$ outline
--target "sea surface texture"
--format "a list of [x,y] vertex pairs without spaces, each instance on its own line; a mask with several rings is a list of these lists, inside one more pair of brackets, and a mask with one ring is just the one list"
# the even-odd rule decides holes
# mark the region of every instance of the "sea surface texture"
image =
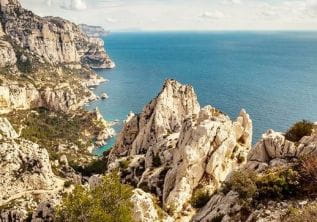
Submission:
[[[95,102],[90,105],[89,110],[98,107],[107,120],[123,120],[130,111],[139,112],[160,90],[165,79],[172,78],[184,83],[193,85],[202,106],[210,104],[226,113],[232,118],[235,118],[243,107],[250,115],[254,124],[254,143],[260,138],[262,133],[271,128],[277,131],[284,131],[295,122],[303,119],[317,121],[317,32],[162,32],[142,33],[112,33],[106,37],[106,49],[118,66],[112,70],[96,71],[102,76],[111,81],[96,88],[95,92],[100,95],[103,91],[109,95],[109,99]],[[107,145],[97,150],[95,154],[100,154],[111,146],[115,139],[112,139]],[[122,125],[118,124],[115,129],[119,130]]]

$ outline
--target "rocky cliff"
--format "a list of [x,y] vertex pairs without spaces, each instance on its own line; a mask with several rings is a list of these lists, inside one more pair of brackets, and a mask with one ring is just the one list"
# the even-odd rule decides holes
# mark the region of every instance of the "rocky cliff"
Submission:
[[[42,18],[23,8],[18,1],[1,1],[1,22],[4,33],[9,37],[9,41],[15,47],[24,49],[26,58],[24,59],[35,59],[42,63],[74,65],[75,64],[80,65],[84,62],[95,67],[99,64],[100,67],[106,68],[110,68],[114,65],[104,51],[103,45],[88,37],[85,33],[81,32],[79,27],[73,23],[63,19],[54,17],[46,17]],[[90,59],[93,57],[99,58],[96,60]]]
[[211,106],[200,108],[192,86],[183,85],[174,80],[167,80],[158,96],[145,106],[141,114],[131,115],[128,119],[114,146],[109,155],[109,170],[120,168],[122,181],[152,193],[160,198],[163,208],[174,218],[180,217],[182,221],[188,221],[195,212],[189,203],[196,190],[203,189],[211,195],[220,187],[230,172],[245,163],[249,151],[251,147],[252,129],[252,121],[243,109],[235,121],[231,121],[229,117]]
[[[317,148],[316,131],[312,123],[303,121],[295,125],[293,130],[285,134],[268,130],[251,150],[252,122],[248,114],[243,109],[235,121],[230,120],[228,116],[210,106],[200,108],[192,86],[183,85],[174,80],[167,80],[158,96],[145,106],[140,114],[130,113],[121,132],[118,137],[116,143],[108,155],[108,171],[119,170],[122,182],[136,187],[132,200],[136,212],[134,216],[137,221],[191,221],[196,222],[225,221],[310,221],[316,211],[316,192]],[[301,140],[291,141],[295,134]]]
[[0,92],[0,107],[1,113],[6,113],[16,109],[28,109],[42,106],[50,109],[64,112],[77,109],[87,102],[97,98],[87,87],[93,85],[97,85],[104,81],[93,72],[90,68],[114,68],[114,64],[104,50],[104,44],[102,40],[96,37],[90,37],[86,34],[82,32],[78,26],[71,22],[60,18],[52,17],[40,17],[22,7],[18,1],[12,1],[2,0],[0,7],[0,78],[1,85]]
[[85,24],[80,24],[79,26],[81,30],[89,36],[92,37],[100,37],[107,36],[109,33],[109,31],[107,31],[103,28],[100,26],[93,26]]
[[90,37],[81,31],[78,26],[69,21],[54,17],[40,17],[22,7],[18,0],[0,0],[0,167],[0,222],[25,221],[36,207],[40,204],[33,221],[40,221],[52,207],[67,190],[65,184],[88,182],[82,176],[85,166],[100,160],[90,154],[94,147],[102,145],[114,133],[110,125],[103,119],[98,110],[89,112],[82,109],[83,104],[98,98],[88,87],[99,84],[105,80],[97,75],[91,68],[113,68],[114,64],[105,51],[103,41],[96,37]]
[[[22,207],[22,209],[36,207],[39,200],[50,199],[54,199],[52,196],[56,195],[63,187],[64,181],[53,174],[49,159],[48,153],[46,149],[41,148],[36,144],[19,137],[17,133],[6,118],[0,118],[0,137],[1,141],[0,146],[0,192],[1,196],[0,201],[0,206],[2,210],[13,207],[16,208]],[[29,198],[27,202],[18,203],[21,198]],[[34,199],[34,195],[38,195],[37,201]]]

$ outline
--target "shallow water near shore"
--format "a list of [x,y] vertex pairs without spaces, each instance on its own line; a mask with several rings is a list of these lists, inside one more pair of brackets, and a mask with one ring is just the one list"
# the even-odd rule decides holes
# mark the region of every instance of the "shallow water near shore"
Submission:
[[[160,90],[165,79],[172,78],[184,83],[193,85],[197,94],[201,106],[210,104],[228,114],[232,119],[236,118],[243,107],[250,115],[254,124],[253,144],[260,138],[262,133],[271,128],[277,131],[284,131],[296,121],[306,119],[317,122],[317,32],[160,32],[142,33],[112,33],[105,38],[107,51],[118,66],[112,70],[98,70],[98,74],[111,81],[97,87],[95,91],[97,95],[106,92],[110,99],[97,101],[90,104],[89,109],[98,107],[105,118],[110,121],[117,120],[123,121],[130,111],[140,112],[143,108]],[[114,142],[113,138],[108,144],[96,151],[97,155],[110,148]],[[122,123],[116,126],[117,132],[121,129]]]

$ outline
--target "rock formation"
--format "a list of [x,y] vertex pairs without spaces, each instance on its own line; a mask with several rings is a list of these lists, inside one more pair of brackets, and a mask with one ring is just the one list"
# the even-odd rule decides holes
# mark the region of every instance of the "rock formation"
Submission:
[[6,113],[16,109],[27,109],[42,106],[52,110],[61,111],[65,112],[71,110],[75,110],[87,102],[98,98],[87,87],[93,85],[97,85],[105,80],[97,75],[89,68],[114,68],[114,64],[104,50],[104,44],[103,40],[96,37],[90,37],[81,31],[79,27],[71,22],[60,18],[52,17],[40,17],[23,8],[18,1],[12,1],[2,0],[0,7],[0,87],[0,113]]
[[[94,67],[96,67],[99,63],[100,67],[111,68],[112,63],[108,56],[106,55],[102,44],[89,38],[87,35],[80,31],[79,27],[68,21],[60,18],[52,17],[47,17],[43,18],[35,15],[31,12],[21,7],[20,3],[16,1],[3,1],[1,4],[1,21],[3,30],[6,35],[10,37],[10,43],[19,48],[25,49],[25,54],[31,54],[28,56],[33,56],[41,62],[44,62],[52,64],[76,64],[81,65],[81,60],[86,61]],[[92,58],[96,58],[98,60],[93,60]]]
[[[263,134],[261,139],[252,149],[249,153],[247,162],[241,169],[254,172],[257,172],[257,175],[261,175],[266,170],[270,170],[284,168],[290,168],[301,158],[309,156],[313,156],[317,154],[317,137],[316,132],[309,136],[305,136],[297,143],[288,141],[282,133],[269,130],[264,134]],[[206,205],[198,211],[196,215],[192,219],[193,222],[206,222],[215,220],[221,218],[219,221],[234,221],[241,220],[241,212],[243,205],[237,192],[231,191],[226,194],[220,192],[212,196]],[[243,221],[251,221],[280,222],[282,217],[288,213],[288,209],[293,205],[302,207],[305,205],[315,203],[315,198],[307,198],[304,195],[298,199],[294,198],[283,200],[280,199],[270,200],[266,205],[262,204],[251,212]],[[314,167],[312,164],[310,167]]]
[[248,162],[246,167],[251,170],[261,171],[267,168],[276,166],[286,164],[293,158],[297,159],[308,155],[317,154],[317,135],[306,136],[301,139],[298,144],[287,140],[283,134],[278,132],[274,132],[272,129],[263,134],[262,139],[256,144],[250,153],[248,158]]
[[54,175],[52,171],[47,150],[41,148],[36,144],[20,138],[11,125],[8,120],[4,118],[0,118],[0,136],[1,140],[0,147],[0,191],[1,197],[0,202],[0,206],[22,197],[26,194],[41,194],[58,192],[58,190],[62,188],[63,182]]
[[84,24],[80,24],[79,26],[82,32],[86,33],[89,37],[101,37],[105,36],[109,34],[109,31],[107,31],[103,28],[100,26],[95,26]]
[[[70,153],[76,156],[76,164],[82,164],[96,159],[89,152],[98,144],[103,144],[114,133],[110,126],[101,116],[99,112],[89,112],[81,109],[85,103],[97,99],[97,96],[87,87],[99,84],[105,80],[97,75],[91,68],[113,68],[114,64],[104,50],[104,41],[96,37],[90,37],[80,30],[78,26],[71,22],[60,18],[52,17],[40,17],[22,7],[18,0],[0,0],[0,146],[0,222],[24,221],[32,210],[38,209],[33,215],[32,221],[52,221],[52,206],[58,203],[64,188],[65,181],[81,184],[82,176],[72,168],[68,162]],[[66,124],[70,128],[77,124],[78,132],[70,132],[67,136],[60,132],[64,129],[57,129],[59,124]],[[78,129],[84,124],[87,129]]]
[[195,189],[202,184],[211,194],[217,190],[230,172],[245,163],[248,152],[251,148],[252,128],[252,122],[246,112],[242,110],[237,120],[233,122],[227,116],[211,106],[200,108],[192,86],[183,85],[174,80],[167,80],[158,96],[145,106],[141,114],[130,116],[118,138],[116,143],[109,156],[109,169],[121,168],[122,181],[151,192],[159,197],[165,210],[172,211],[174,216],[182,214],[187,211],[190,215],[192,210],[188,204]]

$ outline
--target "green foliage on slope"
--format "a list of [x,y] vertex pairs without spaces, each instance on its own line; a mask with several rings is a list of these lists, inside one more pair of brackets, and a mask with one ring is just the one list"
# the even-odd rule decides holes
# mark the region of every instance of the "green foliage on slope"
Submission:
[[291,207],[288,211],[286,215],[282,218],[282,222],[310,222],[317,221],[317,205],[316,203],[314,204],[309,204],[303,207]]
[[311,122],[306,120],[302,120],[302,121],[296,123],[289,129],[287,131],[285,135],[286,139],[294,142],[298,142],[302,137],[311,135],[313,128],[314,124]]
[[100,185],[91,190],[87,190],[80,186],[77,186],[73,192],[64,198],[57,210],[56,219],[57,222],[114,222],[112,221],[121,222],[133,222],[132,213],[132,204],[130,201],[132,194],[132,188],[127,185],[121,184],[118,176],[114,173],[113,173],[104,177]]

